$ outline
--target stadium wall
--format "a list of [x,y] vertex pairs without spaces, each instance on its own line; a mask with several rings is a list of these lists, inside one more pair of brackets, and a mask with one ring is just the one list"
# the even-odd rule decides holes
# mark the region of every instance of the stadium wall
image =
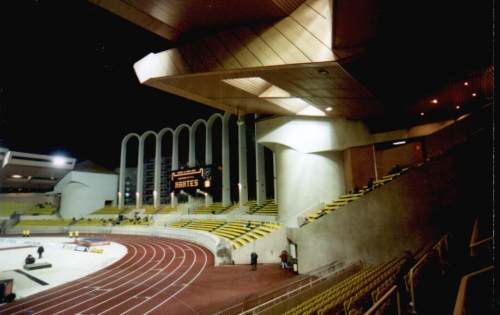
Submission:
[[114,174],[108,174],[85,172],[73,171],[69,173],[55,186],[54,191],[61,194],[60,211],[61,216],[65,218],[78,218],[83,217],[105,206],[105,202],[109,201],[114,205],[116,204],[118,176]]
[[286,228],[280,228],[251,243],[232,251],[232,259],[235,264],[250,264],[250,254],[255,251],[258,255],[258,263],[279,263],[280,261],[279,255],[281,254],[281,251],[287,249],[288,245]]
[[449,210],[457,199],[456,180],[456,168],[452,157],[444,156],[442,158],[412,170],[382,187],[314,222],[297,229],[290,229],[288,237],[298,245],[298,264],[300,273],[306,273],[336,260],[352,261],[363,260],[369,264],[378,264],[400,255],[407,249],[415,251],[440,236],[445,218],[453,218]]

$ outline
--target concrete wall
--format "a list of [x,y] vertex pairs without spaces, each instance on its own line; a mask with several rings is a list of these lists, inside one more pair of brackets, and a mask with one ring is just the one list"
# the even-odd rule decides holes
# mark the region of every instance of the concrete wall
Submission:
[[379,178],[387,174],[392,168],[395,164],[399,164],[402,167],[415,165],[419,163],[424,161],[422,143],[419,141],[401,145],[390,148],[376,151],[376,157],[377,173]]
[[304,211],[316,207],[318,203],[331,201],[345,192],[343,156],[342,152],[307,153],[303,153],[282,145],[276,145],[275,150],[277,159],[278,197],[278,203],[279,211],[278,218],[280,222],[290,227],[297,226],[297,215]]
[[344,151],[345,180],[346,190],[351,191],[356,186],[359,188],[367,184],[370,178],[375,178],[375,164],[372,145],[350,148]]
[[277,175],[277,190],[279,213],[279,221],[288,226],[297,226],[297,217],[302,213],[317,206],[320,202],[329,202],[345,192],[344,161],[343,150],[350,147],[371,142],[371,137],[366,127],[362,122],[339,119],[311,117],[278,117],[259,121],[256,125],[256,141],[272,150],[276,155]]
[[[222,239],[208,232],[182,229],[168,228],[156,228],[131,226],[121,227],[117,226],[105,227],[92,227],[88,226],[72,227],[52,227],[34,226],[30,227],[31,235],[39,233],[43,234],[50,233],[66,233],[70,231],[80,231],[82,238],[84,233],[111,234],[140,235],[146,235],[185,240],[198,244],[210,250],[214,254],[216,266],[221,263],[221,259],[216,254],[217,250],[221,245],[225,245]],[[8,229],[8,234],[20,234],[24,228],[18,226]]]
[[258,255],[258,263],[279,263],[280,261],[279,254],[280,256],[282,250],[288,250],[288,245],[286,228],[281,228],[257,240],[238,249],[232,251],[232,258],[235,264],[250,264],[250,254],[255,251]]
[[376,264],[400,255],[405,249],[415,250],[437,238],[440,233],[440,227],[446,214],[444,209],[449,208],[457,197],[454,184],[454,170],[453,162],[449,157],[409,171],[409,172],[380,188],[314,222],[297,229],[291,229],[289,236],[298,245],[298,264],[300,273],[305,273],[336,260],[343,259],[347,261],[352,261],[361,259],[368,263]]
[[55,186],[54,191],[61,194],[60,211],[61,216],[65,218],[78,218],[83,217],[104,206],[106,200],[112,201],[112,204],[116,204],[117,190],[117,185],[118,177],[114,174],[106,174],[86,172],[73,171],[69,173]]

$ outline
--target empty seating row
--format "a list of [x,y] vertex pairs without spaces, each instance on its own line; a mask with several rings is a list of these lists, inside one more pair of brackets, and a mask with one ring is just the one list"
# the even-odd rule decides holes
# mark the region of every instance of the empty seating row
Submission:
[[307,216],[306,219],[306,223],[314,221],[322,216],[331,212],[351,202],[356,200],[361,197],[364,193],[356,193],[352,194],[348,194],[340,196],[337,200],[334,201],[325,205],[322,209],[315,211]]
[[93,212],[92,214],[110,214],[115,215],[128,212],[129,211],[133,209],[131,208],[129,208],[121,209],[117,207],[111,206],[106,206]]
[[387,175],[377,180],[373,181],[373,185],[372,188],[365,186],[360,190],[354,193],[346,194],[339,197],[335,200],[330,203],[326,204],[324,208],[313,212],[308,215],[305,219],[305,224],[312,222],[329,213],[351,202],[356,200],[365,194],[373,189],[381,186],[391,181],[395,178],[399,176],[409,168],[405,168],[400,172],[396,173]]
[[21,220],[15,225],[18,226],[28,227],[31,226],[66,226],[71,224],[71,220],[57,219],[49,219],[45,220]]
[[378,288],[381,286],[385,288],[390,286],[394,281],[395,276],[403,260],[399,259],[394,259],[389,262],[375,267],[368,268],[324,291],[310,298],[286,312],[287,315],[304,314],[325,314],[330,313],[335,314],[339,313],[348,314],[363,314],[363,310],[367,304],[365,300],[374,296],[378,297],[378,293],[384,291]]
[[264,204],[259,206],[255,200],[248,201],[248,202],[244,205],[248,207],[247,213],[251,214],[268,215],[277,215],[278,213],[278,206],[274,201],[274,199],[269,199],[264,202]]
[[34,205],[32,203],[18,202],[4,201],[0,203],[0,216],[8,217],[14,213],[20,214],[31,215],[51,215],[57,210],[56,206],[51,203],[47,203],[43,204],[41,203]]
[[225,212],[227,212],[231,207],[232,209],[232,205],[227,206],[223,206],[221,202],[217,202],[213,203],[207,207],[202,207],[194,210],[193,213],[196,214],[219,214]]
[[270,233],[274,230],[280,228],[280,225],[276,223],[269,223],[258,221],[251,221],[239,220],[231,221],[198,219],[190,220],[183,219],[170,225],[171,227],[191,229],[209,232],[226,239],[231,243],[234,249],[238,248],[254,241]]
[[26,212],[31,206],[31,204],[22,202],[17,202],[4,201],[0,202],[0,217],[8,217],[14,213],[16,213],[21,214]]

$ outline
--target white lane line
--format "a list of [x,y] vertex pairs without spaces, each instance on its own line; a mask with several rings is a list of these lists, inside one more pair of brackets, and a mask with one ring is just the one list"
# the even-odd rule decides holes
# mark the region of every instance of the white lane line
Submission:
[[[104,282],[105,280],[120,274],[125,273],[125,274],[116,280],[119,280],[128,276],[126,273],[127,269],[131,269],[135,265],[141,262],[146,256],[146,248],[141,244],[137,242],[138,247],[142,247],[143,253],[139,260],[135,262],[131,265],[120,271],[96,282],[93,284],[98,284]],[[37,314],[46,310],[67,302],[78,298],[85,295],[92,293],[96,291],[86,291],[82,292],[74,297],[65,300],[56,304],[52,304],[42,310],[36,311],[36,313],[32,312],[31,314]],[[49,303],[53,301],[60,301],[60,298],[69,295],[76,293],[74,292],[68,292],[68,293],[60,295],[56,297],[46,301],[37,304],[37,306]],[[108,285],[110,283],[104,283],[104,285]]]
[[[136,247],[130,244],[125,244],[134,250],[132,255],[126,260],[122,262],[122,261],[117,262],[118,264],[114,267],[103,272],[97,271],[92,276],[92,274],[76,280],[70,283],[72,285],[66,286],[68,284],[61,284],[62,287],[53,291],[53,288],[48,292],[42,292],[40,296],[36,297],[37,296],[29,297],[28,296],[27,300],[18,304],[12,305],[1,310],[3,311],[7,311],[13,308],[17,308],[18,307],[41,299],[45,299],[50,296],[55,295],[61,291],[65,291],[73,287],[77,286],[81,286],[82,283],[88,282],[95,278],[102,277],[102,276],[111,272],[119,268],[123,265],[134,259],[138,252],[137,251]],[[31,308],[35,305],[30,305]]]
[[[205,268],[207,261],[207,257],[206,252],[202,250],[205,258],[204,265],[196,275],[196,276],[189,281],[186,285],[182,287],[169,297],[147,312],[142,314],[144,315],[148,314],[171,299],[176,295],[186,288],[195,280],[196,280],[201,273]],[[153,298],[157,296],[172,286],[187,274],[192,268],[197,260],[197,256],[195,251],[193,249],[194,257],[195,258],[189,269],[184,272],[184,273],[168,286],[150,297]],[[146,302],[148,300],[141,302],[127,311],[122,313],[121,315],[126,314],[130,312]],[[189,247],[193,245],[187,243]],[[194,245],[195,246],[199,248],[198,246]]]
[[[88,292],[84,292],[81,294],[70,298],[58,303],[49,305],[50,306],[30,314],[38,314],[47,310],[51,309],[60,305],[76,299],[80,299],[81,297],[96,291],[90,291]],[[146,255],[147,251],[143,244],[137,244],[142,248],[144,253],[142,257],[141,256],[141,261],[136,262],[127,269],[131,269],[131,267],[137,264],[142,261],[142,260]],[[112,283],[122,280],[122,279],[131,276],[127,273],[122,276],[116,279],[111,282],[105,283],[105,287]],[[155,255],[156,255],[156,251],[153,247],[148,244],[147,246],[153,249],[154,253],[145,264],[147,264],[152,261]],[[90,300],[95,299],[106,293],[103,293],[93,296],[89,299],[84,300],[84,302]],[[125,282],[121,285],[117,287],[111,289],[115,289],[122,286],[135,279],[139,277],[140,275]],[[69,308],[72,308],[83,303],[83,302],[73,305]],[[72,292],[66,294],[58,296],[61,297],[66,296]],[[127,271],[126,269],[116,274],[118,274]],[[135,269],[130,272],[133,272],[140,269]],[[98,281],[101,282],[103,281]]]
[[202,251],[202,252],[204,256],[204,262],[203,266],[196,275],[195,277],[194,277],[187,283],[173,294],[169,297],[156,306],[145,313],[142,315],[146,315],[150,313],[162,305],[170,300],[174,297],[179,293],[185,289],[193,282],[199,277],[206,267],[208,260],[207,254],[206,253],[203,249],[196,245],[193,245],[198,248]]
[[[125,291],[118,294],[112,296],[112,297],[102,301],[87,308],[81,311],[80,313],[83,313],[98,306],[103,304],[124,294],[128,292],[141,285],[147,281],[151,279],[170,266],[173,261],[176,254],[172,249],[171,245],[176,246],[174,247],[181,248],[175,244],[169,244],[168,247],[173,252],[173,256],[169,262],[165,267],[161,269],[153,275],[131,287]],[[165,247],[158,245],[163,251],[163,256],[159,263],[166,257]],[[112,309],[124,303],[124,301],[111,307],[106,310]],[[170,273],[172,273],[180,267],[180,264],[175,270]],[[141,294],[144,290],[137,294],[136,296]],[[60,311],[60,312],[54,314],[62,313],[64,311]],[[78,305],[86,302],[87,301],[77,304]],[[67,310],[73,308],[74,306],[70,308],[66,309]],[[152,269],[150,269],[144,273],[146,273]],[[166,243],[161,244],[165,245]]]
[[[173,270],[166,275],[162,277],[162,279],[156,282],[159,283],[169,277],[177,271],[183,264],[185,260],[185,258],[183,258],[183,261]],[[102,314],[107,312],[125,303],[133,298],[134,297],[129,297],[120,303],[113,306],[98,314]],[[182,247],[174,243],[172,244],[175,246],[183,252],[183,257],[186,257],[184,250]],[[152,287],[149,287],[145,289],[136,294],[135,296],[139,296],[150,289]],[[158,275],[161,272],[157,272],[154,276]],[[92,307],[85,310],[85,311],[93,308],[95,306],[92,306]],[[144,282],[152,278],[153,277],[151,277],[144,281]],[[139,283],[137,286],[141,285],[143,283]],[[162,269],[165,270],[168,266]],[[112,298],[118,296],[120,295],[117,295]],[[169,263],[170,266],[170,264],[173,260]]]

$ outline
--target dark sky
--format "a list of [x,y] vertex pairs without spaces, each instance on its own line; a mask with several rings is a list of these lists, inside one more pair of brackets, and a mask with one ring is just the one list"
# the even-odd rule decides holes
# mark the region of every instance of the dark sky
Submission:
[[149,129],[158,130],[164,127],[174,127],[183,122],[193,122],[197,117],[206,118],[216,110],[140,84],[133,71],[132,64],[151,52],[158,52],[172,47],[168,41],[84,0],[16,0],[0,2],[0,27],[1,31],[0,68],[0,143],[12,150],[45,154],[63,153],[81,160],[89,159],[108,168],[118,167],[120,143],[123,136],[130,132],[141,132]]

